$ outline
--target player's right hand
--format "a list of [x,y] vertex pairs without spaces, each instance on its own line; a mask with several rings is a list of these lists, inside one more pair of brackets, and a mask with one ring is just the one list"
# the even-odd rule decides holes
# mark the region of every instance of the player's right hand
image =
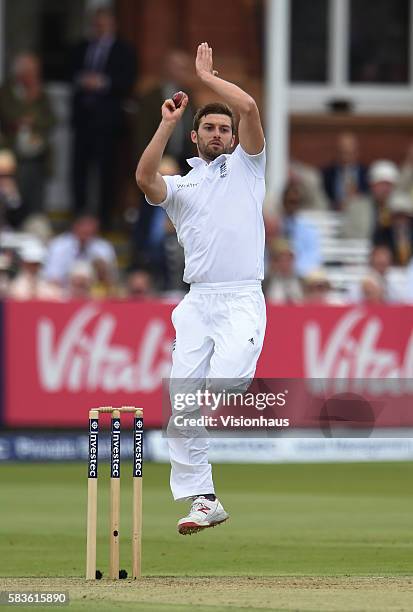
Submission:
[[189,100],[188,95],[184,94],[181,104],[177,110],[174,103],[172,99],[168,99],[163,103],[162,108],[162,119],[167,122],[176,122],[180,120],[184,112]]

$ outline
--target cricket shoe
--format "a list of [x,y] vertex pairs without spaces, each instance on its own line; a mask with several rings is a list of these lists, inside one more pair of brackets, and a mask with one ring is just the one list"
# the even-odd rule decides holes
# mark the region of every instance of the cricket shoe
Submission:
[[191,535],[207,528],[214,527],[226,521],[229,517],[229,516],[217,498],[213,501],[209,500],[203,496],[197,496],[193,502],[189,514],[185,517],[179,520],[178,525],[178,532],[183,535]]

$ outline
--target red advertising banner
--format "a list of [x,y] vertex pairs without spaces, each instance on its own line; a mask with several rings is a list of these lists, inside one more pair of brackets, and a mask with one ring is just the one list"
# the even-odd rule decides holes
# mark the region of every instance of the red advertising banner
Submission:
[[161,417],[161,381],[169,375],[173,328],[170,321],[171,305],[154,301],[137,304],[97,302],[57,304],[39,302],[6,304],[4,318],[6,328],[5,349],[6,374],[5,421],[8,426],[83,426],[89,409],[96,406],[115,405],[132,405],[144,408],[147,427],[159,425]]
[[[88,409],[100,405],[132,405],[144,407],[146,426],[161,426],[162,379],[169,376],[171,349],[174,333],[170,318],[173,305],[154,301],[141,303],[99,302],[56,304],[40,302],[6,304],[4,310],[5,340],[5,422],[8,426],[67,427],[84,426]],[[256,375],[264,378],[315,378],[330,379],[343,378],[397,380],[398,392],[412,392],[413,369],[413,309],[409,307],[283,307],[269,306],[266,338]]]
[[257,376],[271,378],[295,377],[332,379],[337,378],[386,378],[413,379],[413,307],[407,306],[363,307],[305,306],[287,307],[268,306],[267,311],[268,317],[265,343]]

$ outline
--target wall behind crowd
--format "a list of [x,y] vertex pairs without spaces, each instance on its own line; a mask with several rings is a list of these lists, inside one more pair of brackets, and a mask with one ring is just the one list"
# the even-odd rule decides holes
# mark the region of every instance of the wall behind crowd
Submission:
[[[140,299],[158,295],[182,296],[188,288],[182,283],[183,253],[165,213],[146,205],[133,180],[136,160],[157,125],[156,112],[150,122],[148,108],[156,109],[172,87],[191,91],[192,109],[211,98],[194,77],[193,51],[200,39],[212,41],[218,70],[253,94],[262,110],[263,90],[264,2],[245,0],[234,5],[213,0],[205,6],[186,0],[179,2],[117,0],[113,16],[104,13],[87,27],[79,2],[65,21],[65,3],[53,12],[34,10],[23,21],[24,28],[6,42],[7,74],[0,93],[0,171],[1,225],[5,237],[0,248],[1,295],[18,299],[98,299],[129,296]],[[354,114],[351,105],[341,104],[319,113],[290,115],[290,163],[285,189],[280,198],[266,203],[267,252],[265,286],[268,300],[284,303],[412,302],[412,162],[413,117]],[[107,115],[97,103],[99,87],[105,89],[122,73],[113,70],[108,49],[83,36],[89,32],[107,32],[115,38],[120,65],[130,67],[122,77],[121,97],[114,99]],[[185,172],[185,159],[190,153],[183,134],[173,143],[163,164],[163,173]],[[122,131],[89,129],[90,122],[79,116],[79,94],[90,117],[101,117],[106,128],[115,108],[122,116]],[[110,151],[97,175],[84,177],[84,169],[97,160],[84,157],[86,150]],[[15,29],[24,6],[19,1],[4,16]],[[20,53],[26,30],[28,40],[37,53]],[[15,91],[26,92],[26,99],[13,97]],[[221,19],[209,19],[215,8]],[[41,36],[53,26],[54,36]],[[73,254],[72,260],[63,255],[66,248]],[[91,71],[100,78],[90,79]],[[116,166],[115,174],[106,170]]]

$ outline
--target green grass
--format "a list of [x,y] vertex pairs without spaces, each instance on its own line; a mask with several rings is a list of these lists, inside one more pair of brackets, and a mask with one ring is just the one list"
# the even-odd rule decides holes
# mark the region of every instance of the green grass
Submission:
[[[0,464],[0,590],[69,590],[71,599],[70,610],[131,610],[143,612],[189,612],[196,608],[199,612],[289,610],[354,612],[405,611],[413,609],[413,571],[412,509],[413,505],[412,466],[408,463],[362,463],[356,464],[258,465],[221,465],[214,468],[216,487],[231,517],[227,524],[191,537],[178,536],[175,521],[186,511],[187,505],[173,503],[169,490],[169,466],[150,464],[145,466],[144,489],[143,572],[146,578],[138,582],[131,581],[86,583],[83,579],[85,564],[86,466],[78,464]],[[99,483],[98,566],[107,577],[109,549],[108,542],[108,465],[101,467]],[[124,465],[122,479],[121,566],[130,570],[131,490],[130,466]]]
[[[215,466],[216,487],[232,518],[227,524],[208,532],[185,538],[176,534],[175,521],[186,509],[186,504],[176,504],[171,500],[168,483],[169,466],[148,464],[145,469],[144,500],[143,570],[146,575],[258,575],[401,575],[412,573],[412,510],[413,504],[412,467],[409,463],[370,464],[303,465],[229,465]],[[84,571],[86,496],[85,465],[73,464],[20,464],[0,466],[0,576],[81,576]],[[98,566],[107,572],[108,544],[108,466],[102,466],[99,488]],[[130,534],[131,482],[124,467],[122,482],[121,558],[123,567],[130,567]]]

